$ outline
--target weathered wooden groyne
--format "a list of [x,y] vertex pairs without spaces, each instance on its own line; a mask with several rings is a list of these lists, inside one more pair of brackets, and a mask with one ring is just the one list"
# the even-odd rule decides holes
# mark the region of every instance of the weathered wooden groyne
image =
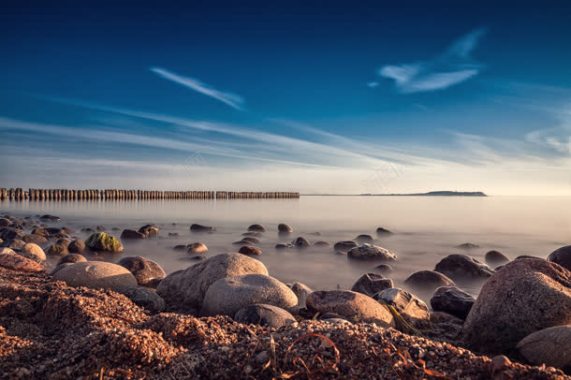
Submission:
[[8,200],[13,201],[85,201],[126,200],[185,200],[218,199],[293,199],[301,197],[298,192],[239,192],[217,191],[163,191],[108,189],[103,190],[91,189],[78,190],[66,189],[44,189],[0,188],[0,201]]

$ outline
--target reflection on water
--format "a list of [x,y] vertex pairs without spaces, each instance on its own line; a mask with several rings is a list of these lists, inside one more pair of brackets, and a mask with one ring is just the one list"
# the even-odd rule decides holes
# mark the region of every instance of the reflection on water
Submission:
[[[370,234],[376,239],[374,243],[397,252],[399,261],[391,264],[396,270],[390,275],[399,286],[408,275],[417,270],[430,269],[443,257],[452,253],[466,253],[483,261],[484,254],[491,249],[499,250],[511,258],[521,255],[546,256],[555,249],[571,242],[571,197],[494,197],[480,198],[458,197],[326,197],[310,196],[295,200],[154,201],[114,202],[40,202],[0,202],[1,212],[22,216],[49,213],[62,217],[62,222],[57,224],[74,227],[80,237],[88,236],[79,232],[81,228],[102,225],[109,230],[114,227],[136,229],[147,223],[155,223],[161,227],[161,238],[131,243],[125,241],[125,253],[108,259],[115,261],[126,255],[142,255],[157,261],[169,272],[184,268],[195,263],[183,252],[172,250],[174,245],[202,241],[209,247],[209,255],[237,250],[239,246],[232,245],[251,224],[259,223],[267,227],[259,245],[265,252],[258,258],[266,264],[271,274],[285,282],[301,281],[314,288],[348,288],[362,274],[373,269],[378,263],[349,261],[346,257],[335,253],[332,246],[335,241],[352,239],[361,234]],[[304,236],[311,242],[322,240],[329,242],[331,247],[313,247],[303,250],[275,250],[275,243],[291,240],[298,236]],[[189,227],[193,222],[216,227],[216,232],[211,234],[190,233]],[[277,223],[287,223],[295,229],[290,239],[277,236]],[[395,232],[394,236],[377,238],[374,231],[381,226]],[[465,242],[477,244],[480,248],[464,251],[454,247]],[[477,292],[477,284],[466,290]],[[179,237],[169,237],[167,233],[178,233]]]

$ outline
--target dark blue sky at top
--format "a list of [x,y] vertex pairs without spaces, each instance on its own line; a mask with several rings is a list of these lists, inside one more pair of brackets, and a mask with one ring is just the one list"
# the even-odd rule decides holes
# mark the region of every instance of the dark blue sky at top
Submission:
[[[183,1],[3,1],[0,7],[0,117],[25,121],[85,128],[112,118],[108,113],[81,106],[77,103],[156,113],[199,120],[229,123],[269,132],[301,136],[301,132],[270,120],[284,119],[306,124],[325,132],[372,141],[411,141],[436,146],[446,145],[446,131],[511,138],[556,124],[556,115],[541,110],[559,107],[566,102],[571,82],[571,1]],[[477,76],[436,91],[400,92],[394,80],[377,74],[382,66],[431,61],[443,53],[458,39],[479,28],[485,31],[469,55],[478,66]],[[195,78],[221,91],[237,94],[244,99],[242,111],[159,76],[149,69],[158,67],[184,77]],[[113,129],[173,134],[168,128],[153,132],[153,121],[113,117]],[[25,136],[27,132],[8,131],[4,142]],[[112,147],[100,147],[101,151],[112,152]],[[373,88],[366,85],[371,81],[379,84]]]

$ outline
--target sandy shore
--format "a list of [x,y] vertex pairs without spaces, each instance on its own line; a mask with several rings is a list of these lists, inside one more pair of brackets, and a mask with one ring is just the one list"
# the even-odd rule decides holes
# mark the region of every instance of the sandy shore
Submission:
[[188,379],[195,378],[283,378],[368,378],[391,379],[415,378],[498,379],[571,379],[555,368],[528,366],[478,355],[449,343],[404,334],[393,329],[385,329],[372,324],[335,323],[320,321],[303,321],[293,326],[275,329],[239,324],[226,317],[201,318],[173,313],[151,315],[124,296],[116,292],[70,287],[43,274],[26,274],[0,268],[0,378],[13,379],[48,378],[138,378]]

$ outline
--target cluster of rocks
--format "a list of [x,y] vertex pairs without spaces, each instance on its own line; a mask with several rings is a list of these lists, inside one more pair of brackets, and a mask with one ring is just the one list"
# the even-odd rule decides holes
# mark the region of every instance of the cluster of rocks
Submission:
[[[571,246],[559,248],[545,259],[529,257],[519,257],[512,261],[498,251],[488,251],[485,264],[465,254],[452,254],[441,259],[432,270],[424,270],[413,273],[404,281],[405,288],[397,287],[389,275],[393,269],[386,263],[398,260],[395,253],[377,245],[371,235],[360,235],[352,240],[338,242],[333,246],[335,251],[345,252],[348,258],[363,261],[383,261],[374,272],[366,273],[356,280],[351,289],[313,290],[303,283],[286,284],[271,276],[263,263],[252,257],[263,253],[256,245],[267,230],[263,225],[250,225],[239,242],[239,252],[214,255],[187,268],[167,275],[158,263],[140,256],[123,257],[117,264],[96,260],[88,260],[82,252],[123,252],[123,246],[120,240],[104,231],[95,232],[84,242],[73,236],[73,231],[64,227],[46,227],[43,222],[57,220],[46,216],[37,219],[0,218],[0,266],[17,272],[42,273],[46,271],[46,260],[49,255],[62,257],[50,275],[69,286],[109,290],[122,294],[151,313],[167,311],[203,316],[227,316],[238,322],[274,328],[295,328],[302,320],[315,319],[337,324],[371,323],[383,328],[393,328],[408,334],[426,336],[463,345],[476,352],[495,355],[504,354],[535,364],[547,364],[571,371]],[[159,226],[148,224],[137,230],[124,230],[121,236],[125,239],[147,239],[159,236]],[[202,258],[208,250],[205,244],[198,242],[175,247]],[[472,282],[484,283],[477,299],[462,287]],[[302,249],[311,245],[304,237],[298,237],[285,247]],[[211,233],[214,227],[193,224],[190,229],[193,233]],[[290,226],[279,224],[278,235],[288,236],[294,231]],[[389,231],[382,229],[377,231],[378,237],[390,235]],[[428,305],[421,298],[430,299]]]

